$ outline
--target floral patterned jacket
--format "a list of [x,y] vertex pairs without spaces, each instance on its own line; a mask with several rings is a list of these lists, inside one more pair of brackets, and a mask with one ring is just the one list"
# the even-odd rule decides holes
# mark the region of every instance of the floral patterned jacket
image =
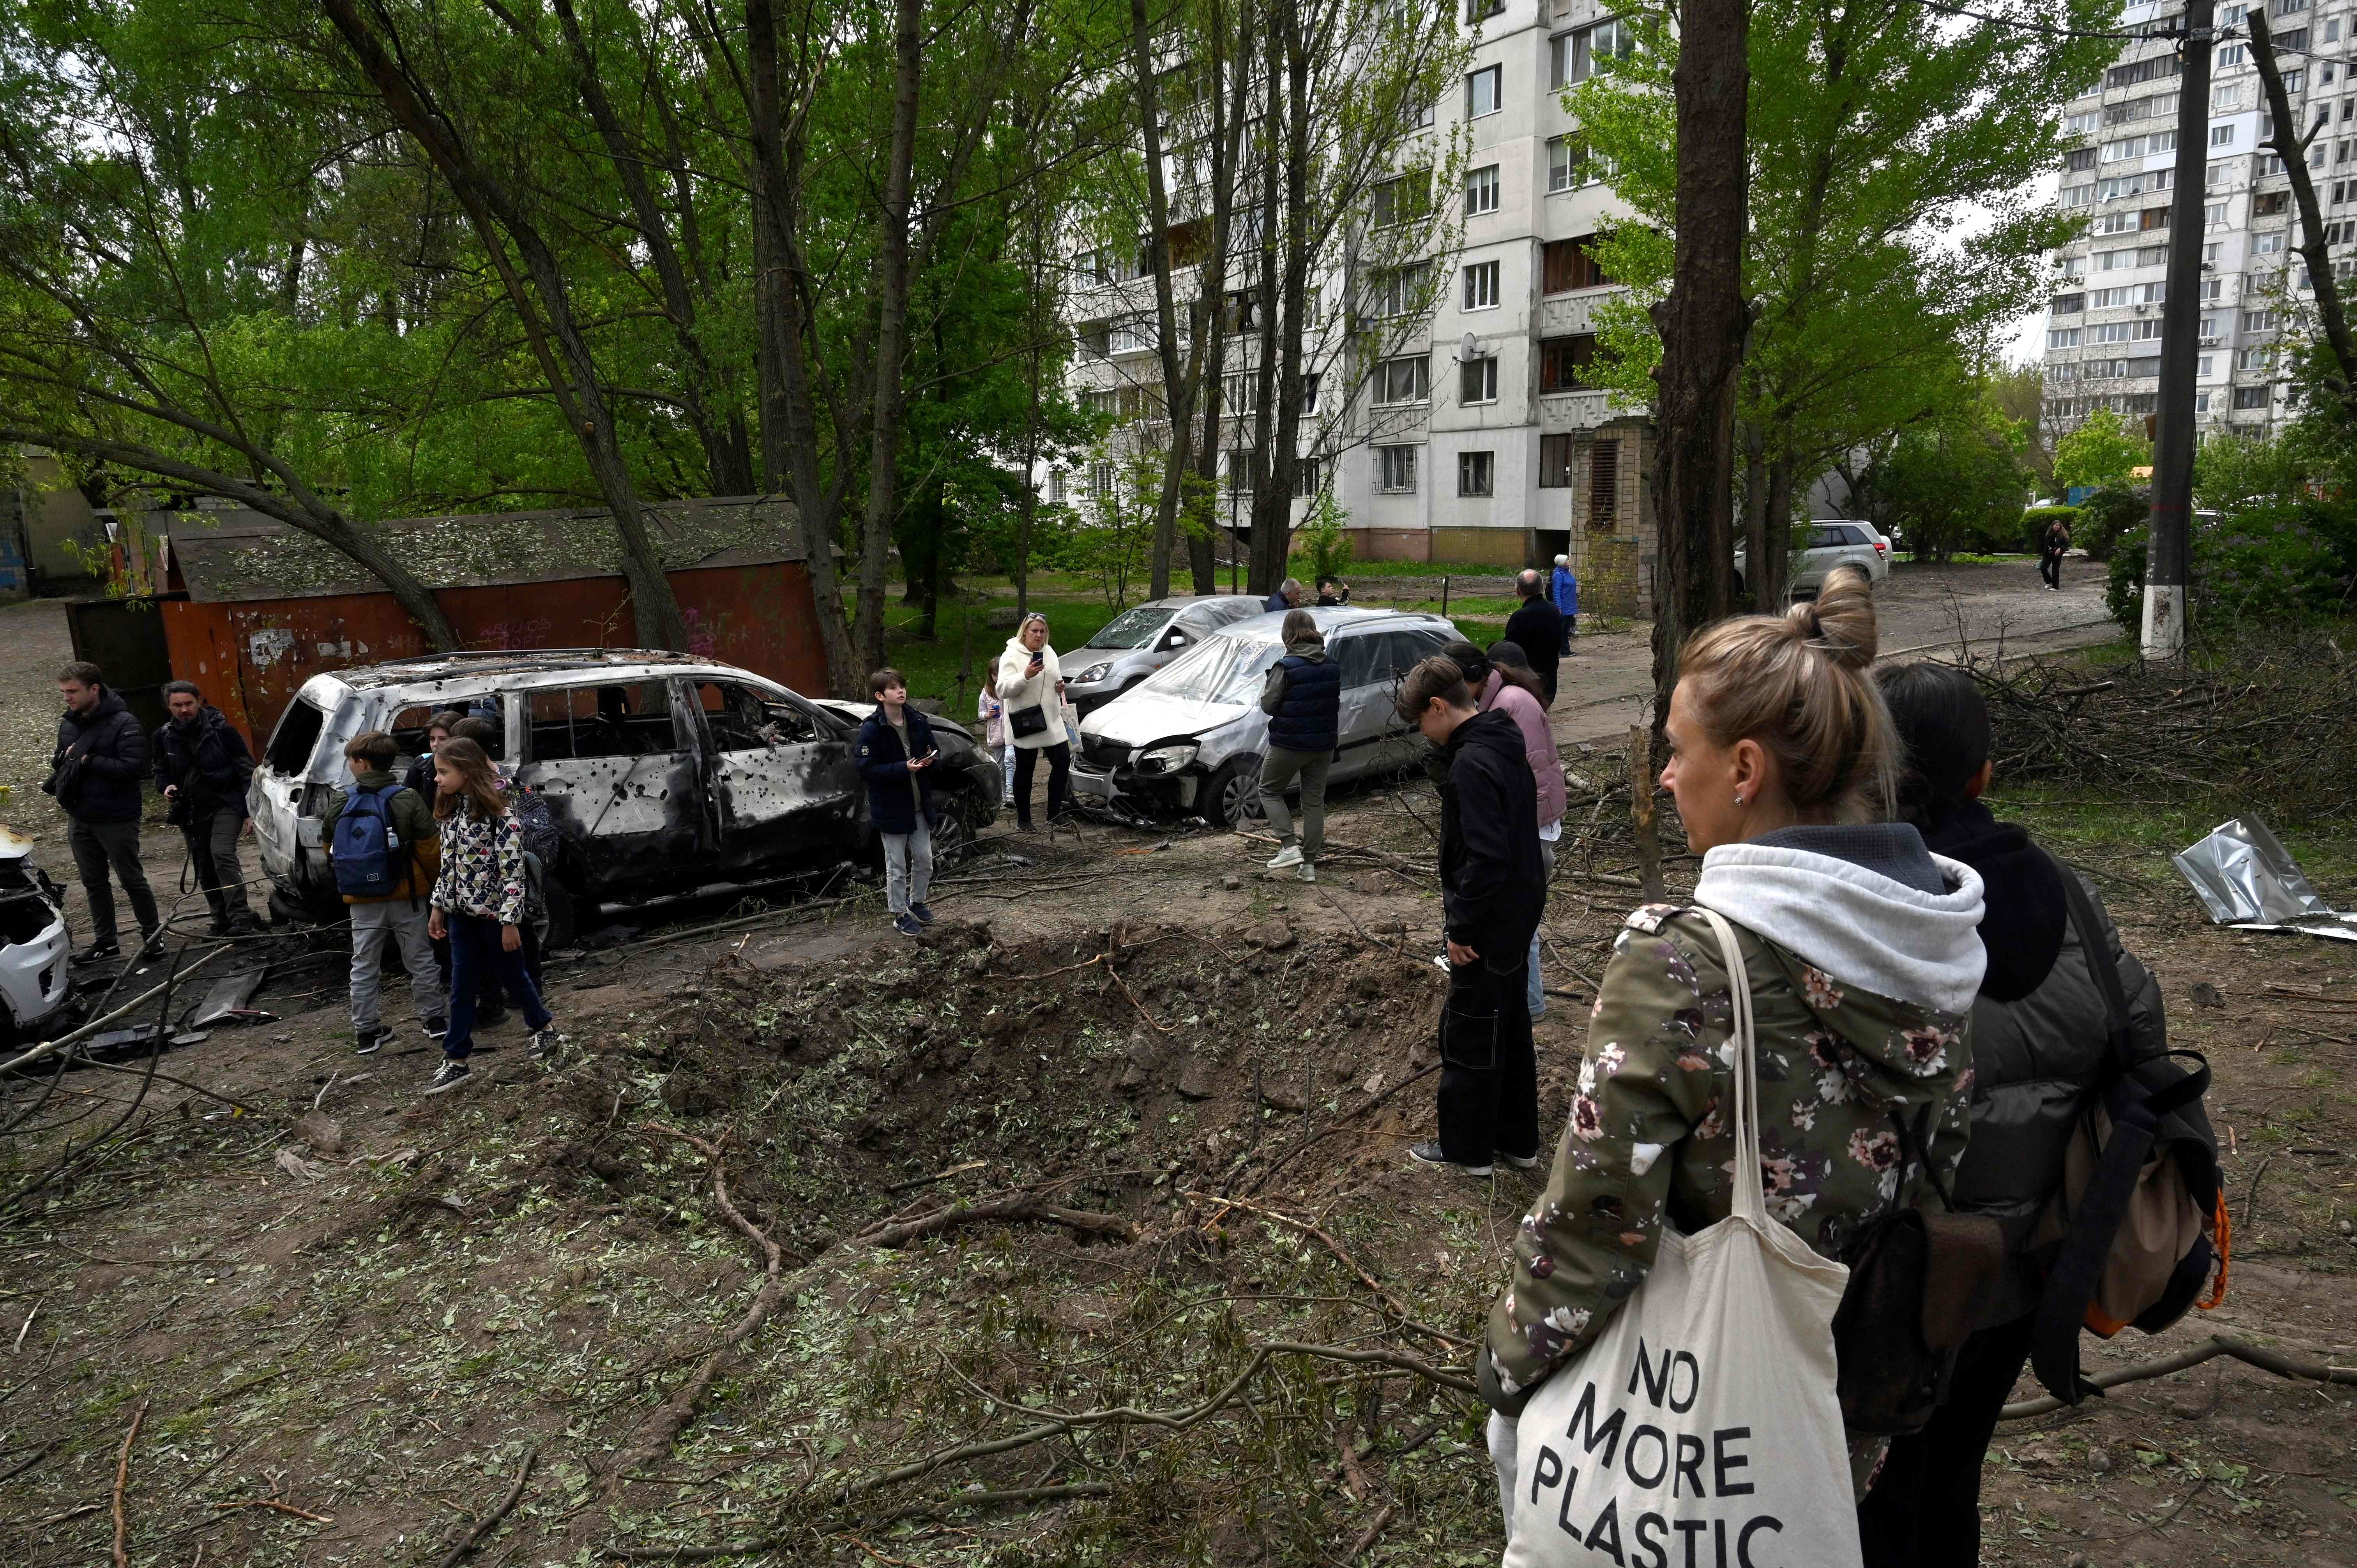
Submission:
[[[1512,1412],[1560,1361],[1587,1347],[1651,1269],[1665,1223],[1687,1234],[1727,1216],[1732,1190],[1730,995],[1716,935],[1698,912],[1651,904],[1629,916],[1599,988],[1571,1116],[1544,1194],[1518,1230],[1512,1283],[1491,1310],[1480,1380],[1495,1404]],[[1942,1013],[1848,986],[1749,930],[1737,927],[1753,995],[1766,1197],[1771,1213],[1823,1255],[1836,1256],[1853,1226],[1887,1208],[1935,1198],[1904,1153],[1896,1118],[1921,1133],[1944,1187],[1967,1141],[1971,1082],[1969,1014]]]
[[440,863],[430,900],[435,908],[496,919],[506,925],[522,921],[526,896],[526,876],[522,824],[512,808],[494,818],[480,816],[471,802],[465,802],[440,822]]

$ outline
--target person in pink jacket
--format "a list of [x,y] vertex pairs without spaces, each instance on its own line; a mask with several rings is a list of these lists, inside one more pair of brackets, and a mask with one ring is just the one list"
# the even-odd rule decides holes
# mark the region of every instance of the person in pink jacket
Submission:
[[[1480,711],[1501,710],[1513,719],[1521,732],[1536,783],[1538,826],[1542,863],[1550,880],[1566,800],[1566,779],[1556,746],[1548,725],[1543,689],[1521,646],[1509,640],[1493,644],[1486,655],[1469,643],[1454,643],[1446,651],[1463,669]],[[1541,934],[1534,932],[1528,965],[1527,1002],[1534,1019],[1544,1013],[1544,988],[1539,971]]]

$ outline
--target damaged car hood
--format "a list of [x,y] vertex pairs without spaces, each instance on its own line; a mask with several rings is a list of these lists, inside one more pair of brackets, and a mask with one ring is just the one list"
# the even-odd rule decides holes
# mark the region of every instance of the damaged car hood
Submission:
[[1129,692],[1089,716],[1081,725],[1083,735],[1134,746],[1178,736],[1200,736],[1257,711],[1253,705],[1169,697],[1142,690]]

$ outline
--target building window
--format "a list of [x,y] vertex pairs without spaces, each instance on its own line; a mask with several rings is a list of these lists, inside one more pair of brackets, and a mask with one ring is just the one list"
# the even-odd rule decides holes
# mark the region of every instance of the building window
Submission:
[[1500,304],[1500,263],[1493,261],[1466,266],[1463,270],[1463,308],[1469,311],[1494,308]]
[[1568,33],[1555,35],[1550,40],[1550,86],[1558,89],[1588,78],[1605,60],[1627,59],[1634,53],[1635,37],[1628,23],[1613,17]]
[[1252,448],[1233,448],[1227,454],[1225,474],[1228,492],[1233,497],[1249,497],[1253,492],[1252,473],[1254,453]]
[[1467,0],[1467,21],[1469,25],[1477,24],[1490,16],[1502,14],[1505,9],[1504,0]]
[[1550,392],[1580,390],[1589,384],[1583,372],[1595,360],[1597,339],[1593,334],[1580,334],[1541,340],[1541,392]]
[[1426,261],[1376,271],[1369,307],[1370,315],[1382,317],[1423,314],[1430,308],[1432,298],[1433,263]]
[[2216,59],[2216,65],[2222,69],[2233,67],[2244,63],[2247,59],[2247,46],[2240,42],[2222,46],[2219,48]]
[[1313,414],[1318,413],[1318,392],[1321,372],[1307,372],[1302,379],[1303,389],[1301,409],[1303,413]]
[[2093,290],[2089,296],[2090,308],[2101,310],[2124,306],[2131,303],[2131,290],[2126,286]]
[[2049,351],[2079,347],[2082,339],[2082,328],[2070,328],[2050,329],[2048,335]]
[[1065,503],[1067,491],[1067,480],[1065,471],[1060,467],[1049,469],[1046,499],[1049,505],[1060,505]]
[[1114,354],[1147,350],[1155,347],[1152,324],[1141,320],[1113,324],[1109,335],[1109,352]]
[[2241,330],[2246,333],[2270,331],[2276,326],[2274,313],[2271,309],[2243,310],[2240,315]]
[[2055,295],[2050,304],[2050,313],[2054,315],[2077,314],[2084,308],[2085,297],[2083,293]]
[[1460,497],[1489,497],[1494,493],[1494,454],[1489,451],[1461,452],[1458,457],[1458,493]]
[[2236,126],[2231,124],[2212,126],[2210,132],[2210,145],[2213,147],[2232,146],[2235,141]]
[[1098,461],[1092,464],[1090,471],[1089,492],[1092,496],[1100,498],[1111,496],[1114,490],[1115,465],[1110,461]]
[[2272,349],[2269,345],[2258,345],[2241,349],[2237,351],[2236,369],[2246,371],[2268,369]]
[[1373,403],[1378,406],[1399,406],[1426,403],[1429,397],[1428,359],[1420,355],[1382,360],[1375,365],[1373,379]]
[[1594,531],[1609,532],[1614,528],[1618,515],[1619,441],[1601,440],[1594,444],[1589,452],[1589,528]]
[[2255,194],[2252,201],[2252,217],[2260,218],[2283,215],[2288,209],[2288,191],[2274,191]]
[[1597,236],[1590,234],[1546,243],[1543,249],[1543,292],[1553,295],[1609,285],[1612,281],[1596,262],[1592,250]]
[[2197,376],[2201,379],[2210,379],[2214,373],[2216,355],[2202,355],[2198,357],[2197,365]]
[[1498,398],[1498,360],[1494,355],[1464,360],[1460,365],[1460,403],[1474,404],[1495,403]]
[[2287,234],[2283,231],[2278,231],[2254,235],[2252,247],[2254,254],[2264,255],[2278,253],[2286,250]]
[[1547,142],[1550,192],[1559,192],[1598,183],[1603,178],[1604,165],[1591,154],[1584,139],[1571,134],[1551,137]]
[[1224,411],[1231,414],[1250,414],[1257,412],[1258,374],[1253,371],[1226,375],[1222,380],[1222,400]]
[[1416,447],[1410,446],[1374,446],[1378,490],[1387,494],[1414,494],[1416,488]]
[[2208,413],[2211,410],[2212,393],[2207,391],[2200,391],[2195,394],[2196,413]]
[[1467,118],[1477,118],[1498,113],[1502,108],[1502,66],[1491,66],[1469,73],[1467,80]]
[[1575,445],[1574,437],[1568,434],[1542,435],[1540,441],[1538,484],[1540,488],[1571,488]]
[[1373,185],[1371,194],[1371,215],[1373,225],[1380,227],[1422,219],[1429,211],[1431,177],[1428,170],[1412,170]]
[[2065,118],[2063,126],[2064,135],[2079,135],[2092,133],[2097,129],[2100,122],[2099,113],[2095,111],[2088,111],[2071,114]]
[[1491,165],[1470,170],[1467,177],[1465,193],[1465,210],[1468,217],[1494,213],[1499,209],[1501,183],[1499,165]]
[[1321,461],[1317,456],[1303,456],[1297,460],[1293,494],[1297,499],[1313,498],[1318,494],[1320,488]]
[[2234,387],[2233,396],[2233,407],[2237,410],[2266,409],[2270,405],[2270,388],[2266,385]]

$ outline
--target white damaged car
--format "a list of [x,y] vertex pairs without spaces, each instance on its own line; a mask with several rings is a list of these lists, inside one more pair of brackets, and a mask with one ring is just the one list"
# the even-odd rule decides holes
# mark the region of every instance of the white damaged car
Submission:
[[0,827],[0,1050],[38,1038],[36,1031],[64,1006],[71,992],[68,972],[70,941],[60,891],[30,860],[33,840],[14,829]]

